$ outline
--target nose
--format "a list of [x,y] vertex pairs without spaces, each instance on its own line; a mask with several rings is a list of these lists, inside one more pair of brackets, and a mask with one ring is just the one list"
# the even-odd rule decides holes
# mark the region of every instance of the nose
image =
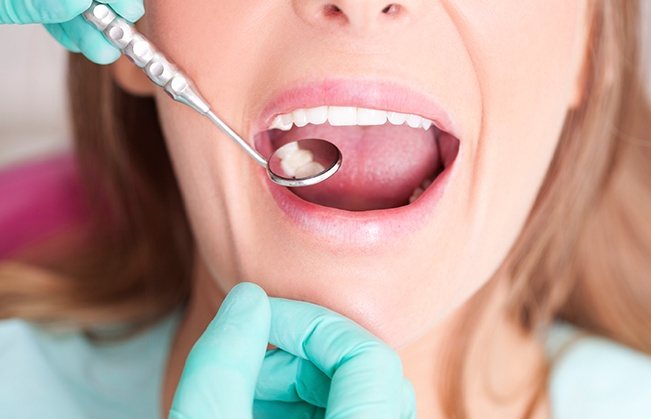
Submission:
[[424,0],[404,0],[392,2],[388,0],[292,0],[294,9],[299,17],[311,25],[323,28],[344,28],[361,33],[372,32],[381,28],[392,22],[408,22],[410,18],[418,15],[418,9]]

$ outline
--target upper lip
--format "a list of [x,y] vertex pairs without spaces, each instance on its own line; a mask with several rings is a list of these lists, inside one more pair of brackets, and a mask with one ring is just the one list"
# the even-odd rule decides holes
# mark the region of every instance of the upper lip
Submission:
[[330,79],[311,82],[304,82],[284,89],[272,96],[254,121],[251,129],[252,137],[268,129],[274,117],[280,114],[288,113],[296,109],[320,106],[353,106],[384,110],[418,115],[433,121],[437,128],[459,138],[457,127],[452,118],[441,104],[436,99],[413,88],[392,81],[382,80],[358,79]]

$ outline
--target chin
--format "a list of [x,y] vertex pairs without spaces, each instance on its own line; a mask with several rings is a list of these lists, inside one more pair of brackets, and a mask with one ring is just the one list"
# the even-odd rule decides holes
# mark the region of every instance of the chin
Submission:
[[293,275],[289,273],[292,269],[283,270],[283,275],[271,276],[267,273],[263,280],[255,281],[271,296],[310,302],[330,309],[354,321],[391,346],[397,349],[410,343],[426,332],[450,307],[442,305],[434,307],[423,292],[423,287],[418,284],[426,283],[426,279],[403,272],[399,275],[377,263],[372,268],[360,269],[349,269],[345,266],[339,265],[340,270],[348,272],[348,275],[334,273],[331,266],[313,269]]

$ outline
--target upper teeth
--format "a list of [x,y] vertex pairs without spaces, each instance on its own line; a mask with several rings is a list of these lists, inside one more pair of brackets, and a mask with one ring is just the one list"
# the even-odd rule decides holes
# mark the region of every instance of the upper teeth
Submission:
[[285,131],[291,130],[293,126],[302,127],[308,124],[321,125],[327,122],[332,126],[364,126],[383,125],[388,122],[394,125],[401,125],[406,124],[413,128],[422,128],[427,130],[433,125],[432,121],[418,115],[373,109],[342,106],[321,106],[310,108],[301,108],[285,114],[277,115],[274,119],[269,129],[279,129]]

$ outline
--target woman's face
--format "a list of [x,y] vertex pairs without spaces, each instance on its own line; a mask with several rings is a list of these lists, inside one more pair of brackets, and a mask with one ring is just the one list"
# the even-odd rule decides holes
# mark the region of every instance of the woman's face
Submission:
[[[579,96],[580,73],[585,47],[587,1],[545,0],[500,0],[485,2],[466,0],[404,0],[393,3],[377,0],[170,0],[146,2],[147,14],[143,28],[153,41],[191,76],[214,110],[233,128],[263,152],[291,139],[313,136],[329,138],[343,150],[343,171],[323,186],[294,194],[268,182],[264,171],[205,119],[157,92],[163,128],[202,258],[214,278],[225,291],[241,280],[259,283],[269,294],[314,302],[347,315],[396,347],[409,343],[462,303],[491,278],[521,231],[555,150],[567,110]],[[428,177],[435,181],[413,204],[407,204],[416,187]],[[406,117],[416,125],[418,115],[434,122],[436,129],[398,125]],[[279,114],[284,129],[267,130]],[[305,118],[315,123],[302,127]]]

